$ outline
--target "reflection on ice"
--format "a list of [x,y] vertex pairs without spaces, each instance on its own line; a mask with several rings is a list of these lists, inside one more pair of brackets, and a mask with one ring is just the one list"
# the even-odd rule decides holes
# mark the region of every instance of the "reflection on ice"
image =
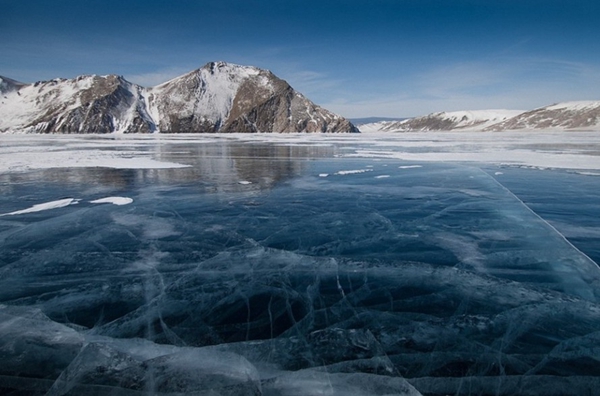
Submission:
[[[20,394],[76,395],[80,394],[343,395],[494,394],[587,394],[599,386],[600,275],[597,266],[490,176],[476,168],[439,165],[414,166],[368,161],[307,161],[295,167],[279,161],[274,172],[262,163],[252,175],[230,171],[225,187],[210,188],[210,180],[202,178],[203,186],[136,181],[111,197],[131,196],[136,205],[91,205],[89,184],[73,188],[81,203],[41,214],[4,217],[0,223],[0,322],[0,392]],[[256,180],[259,187],[237,185],[240,180]],[[197,167],[178,169],[178,173],[201,172]]]

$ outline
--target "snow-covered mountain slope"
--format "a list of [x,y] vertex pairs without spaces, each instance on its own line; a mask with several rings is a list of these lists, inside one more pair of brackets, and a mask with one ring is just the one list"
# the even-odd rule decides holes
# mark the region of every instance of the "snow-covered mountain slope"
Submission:
[[162,131],[181,132],[359,132],[350,122],[316,105],[295,90],[286,82],[278,78],[269,71],[247,66],[241,66],[218,62],[208,64],[204,67],[160,85],[148,91],[147,99],[150,111]]
[[74,133],[149,132],[154,128],[152,119],[148,116],[141,92],[142,88],[128,82],[121,77],[113,75],[106,76],[81,76],[74,79],[57,79],[27,85],[21,84],[21,88],[4,93],[0,101],[0,132]]
[[219,62],[208,64],[201,68],[153,88],[146,88],[133,84],[118,76],[81,76],[74,79],[59,79],[31,84],[24,84],[2,77],[0,81],[0,132],[75,133],[108,133],[112,132],[135,133],[162,132],[170,133],[187,132],[359,132],[349,121],[314,104],[269,71],[256,68]]
[[440,112],[396,122],[384,121],[376,123],[360,125],[359,128],[362,132],[396,132],[419,131],[440,131],[461,130],[465,131],[478,130],[483,130],[493,125],[506,120],[507,120],[524,112],[517,110],[477,110],[473,111]]
[[576,102],[564,102],[528,111],[502,122],[493,125],[487,128],[487,130],[499,131],[502,130],[522,130],[539,129],[562,130],[576,129],[583,130],[600,130],[600,101],[578,101]]

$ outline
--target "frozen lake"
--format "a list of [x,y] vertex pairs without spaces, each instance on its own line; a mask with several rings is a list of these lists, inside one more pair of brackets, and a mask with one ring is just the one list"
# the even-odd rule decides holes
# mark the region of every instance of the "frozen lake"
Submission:
[[600,385],[600,269],[600,137],[593,133],[463,134],[344,135],[114,136],[0,136],[0,394],[33,395],[119,394],[278,395],[414,395],[454,394],[485,395],[592,395]]

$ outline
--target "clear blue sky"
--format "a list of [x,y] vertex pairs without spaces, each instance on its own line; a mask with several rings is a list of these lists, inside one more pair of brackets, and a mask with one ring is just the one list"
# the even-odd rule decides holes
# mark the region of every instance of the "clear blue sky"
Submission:
[[383,116],[415,116],[437,111],[497,108],[528,109],[560,101],[600,99],[600,1],[596,0],[309,0],[169,0],[0,0],[0,75],[26,82],[85,74],[119,74],[136,83],[151,86],[197,68],[210,61],[219,60],[269,69],[320,105],[348,117]]

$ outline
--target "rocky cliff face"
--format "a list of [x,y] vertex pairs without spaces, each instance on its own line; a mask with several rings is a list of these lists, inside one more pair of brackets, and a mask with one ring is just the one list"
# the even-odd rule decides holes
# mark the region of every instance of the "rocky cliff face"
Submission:
[[138,133],[161,132],[169,133],[224,132],[359,132],[350,122],[314,104],[269,71],[219,62],[208,64],[204,67],[153,88],[144,88],[131,83],[118,76],[82,76],[75,79],[59,79],[27,85],[5,78],[0,79],[2,98],[0,102],[0,132],[75,133]]

